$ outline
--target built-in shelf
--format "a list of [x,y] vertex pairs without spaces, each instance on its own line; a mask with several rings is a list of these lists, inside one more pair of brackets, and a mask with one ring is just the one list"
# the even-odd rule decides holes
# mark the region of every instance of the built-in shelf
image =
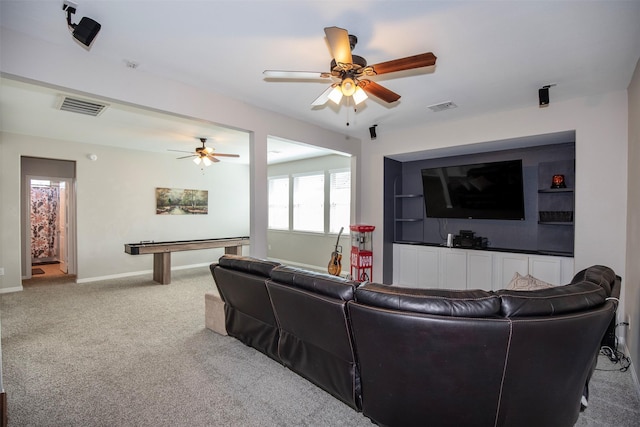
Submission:
[[[574,159],[540,162],[538,169],[538,210],[539,214],[538,249],[547,252],[572,253],[574,242],[574,222],[575,218],[574,205],[575,171]],[[562,174],[566,180],[566,188],[553,188],[549,186],[552,177],[557,174]]]
[[570,193],[574,191],[573,188],[550,188],[548,189],[539,189],[538,192],[541,193]]
[[[423,195],[416,193],[399,193],[398,183],[396,182],[394,186],[394,240],[402,240],[406,233],[405,227],[416,227],[409,224],[417,224],[423,222]],[[423,236],[421,232],[419,236]]]
[[543,225],[556,225],[573,226],[574,224],[573,222],[563,221],[539,221],[538,224]]

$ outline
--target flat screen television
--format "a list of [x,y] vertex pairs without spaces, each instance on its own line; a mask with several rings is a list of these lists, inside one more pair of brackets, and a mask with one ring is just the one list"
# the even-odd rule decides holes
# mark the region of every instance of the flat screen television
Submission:
[[422,169],[423,192],[427,217],[436,218],[494,219],[509,220],[525,220],[524,205],[522,160],[505,161],[478,163]]

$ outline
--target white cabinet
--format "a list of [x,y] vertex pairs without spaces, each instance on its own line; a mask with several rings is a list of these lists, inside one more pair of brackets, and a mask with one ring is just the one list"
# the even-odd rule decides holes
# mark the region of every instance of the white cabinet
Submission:
[[393,284],[406,287],[454,289],[473,289],[496,290],[505,288],[517,272],[524,277],[528,274],[554,285],[568,284],[574,276],[574,258],[491,251],[473,250],[432,246],[393,244]]
[[441,267],[438,286],[439,288],[456,289],[467,289],[467,251],[456,249],[440,250],[440,257]]
[[529,256],[529,272],[532,276],[551,284],[557,285],[570,283],[574,275],[574,267],[573,258],[563,257],[537,256]]
[[493,254],[494,256],[494,278],[493,289],[496,290],[505,288],[515,275],[516,272],[525,277],[529,272],[529,256],[525,254],[497,252]]
[[393,277],[393,284],[408,287],[437,288],[439,281],[439,253],[438,248],[426,246],[394,244],[393,247],[394,264]]
[[418,274],[417,287],[426,288],[434,288],[438,287],[440,273],[439,262],[440,255],[438,249],[438,248],[422,246],[418,246],[417,250],[418,254]]
[[493,285],[493,257],[492,253],[484,251],[467,251],[467,289],[492,289]]

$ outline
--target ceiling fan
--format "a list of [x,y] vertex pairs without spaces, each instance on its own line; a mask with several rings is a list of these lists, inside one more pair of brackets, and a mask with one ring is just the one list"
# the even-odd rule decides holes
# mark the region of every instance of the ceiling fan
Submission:
[[202,147],[196,147],[195,152],[191,152],[179,150],[168,150],[179,152],[192,153],[187,156],[179,157],[176,159],[183,159],[187,158],[194,157],[193,161],[198,165],[202,163],[206,166],[208,166],[215,162],[221,161],[215,157],[217,156],[222,157],[234,157],[236,158],[241,157],[237,154],[229,154],[219,153],[215,152],[213,148],[205,146],[207,138],[197,138],[202,142]]
[[435,65],[437,57],[431,52],[416,55],[367,66],[367,61],[362,57],[352,54],[352,50],[357,43],[357,36],[348,34],[347,30],[333,26],[324,29],[333,59],[330,66],[331,72],[282,71],[276,70],[266,70],[262,73],[269,78],[296,79],[333,79],[334,81],[317,99],[312,102],[313,106],[324,105],[329,99],[338,104],[343,96],[352,97],[356,105],[368,98],[367,94],[372,95],[388,103],[392,103],[400,99],[400,95],[369,79],[373,76]]

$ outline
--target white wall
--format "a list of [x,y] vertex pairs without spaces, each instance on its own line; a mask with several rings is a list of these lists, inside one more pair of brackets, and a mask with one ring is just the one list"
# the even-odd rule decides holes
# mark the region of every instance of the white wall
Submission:
[[623,91],[599,97],[578,99],[563,103],[552,103],[549,107],[541,109],[536,106],[519,110],[508,111],[456,121],[446,121],[446,112],[431,114],[442,114],[442,122],[432,125],[417,126],[399,131],[385,130],[384,123],[379,124],[378,137],[374,142],[363,142],[361,164],[360,209],[362,222],[378,226],[374,234],[374,277],[382,277],[382,267],[379,261],[382,256],[383,192],[383,157],[387,155],[486,142],[572,130],[576,130],[576,136],[575,267],[577,271],[593,264],[603,264],[611,267],[619,274],[625,274],[627,187],[627,94]]
[[[304,267],[320,271],[326,271],[332,253],[336,244],[337,234],[329,234],[291,231],[275,230],[268,230],[268,257],[285,261]],[[351,158],[338,155],[329,155],[315,158],[276,164],[268,167],[268,176],[285,176],[300,173],[329,171],[335,169],[351,169]],[[348,274],[350,270],[349,262],[350,244],[349,230],[345,229],[339,243],[343,250],[342,267],[343,273]]]
[[638,261],[640,257],[640,168],[636,165],[640,164],[640,60],[636,66],[635,72],[628,88],[629,106],[629,125],[628,180],[629,186],[628,193],[628,213],[627,224],[628,228],[627,255],[627,269],[623,278],[624,302],[624,310],[629,319],[621,318],[629,321],[632,327],[623,329],[626,333],[625,342],[630,353],[634,368],[636,384],[640,390],[639,380],[640,376],[640,343],[638,331],[640,324],[640,265]]
[[[249,236],[249,166],[222,162],[213,165],[203,171],[189,160],[176,160],[173,154],[154,153],[2,133],[0,137],[4,162],[1,169],[8,174],[3,179],[3,206],[19,206],[20,156],[28,156],[71,160],[76,162],[77,199],[76,197],[78,281],[82,282],[102,277],[151,270],[152,255],[132,256],[124,253],[124,244],[147,240],[164,241],[244,236]],[[155,215],[155,187],[207,190],[209,199],[209,214],[191,216]],[[178,266],[212,262],[220,250],[205,250],[176,253],[172,254],[172,266]],[[19,247],[22,237],[19,230],[20,217],[15,215],[20,211],[5,212],[7,221],[13,225],[5,231],[3,238]],[[6,283],[11,289],[20,285],[12,268],[8,268],[12,282]],[[95,162],[86,158],[90,152],[99,157]],[[14,258],[13,250],[5,260]]]
[[[54,87],[108,101],[112,100],[225,125],[250,132],[250,219],[251,255],[264,257],[267,253],[267,190],[267,136],[272,135],[291,140],[348,153],[358,160],[360,141],[356,138],[347,138],[343,135],[240,102],[225,96],[158,77],[140,70],[132,70],[89,53],[72,44],[62,46],[26,36],[3,27],[0,31],[2,46],[0,53],[0,71],[6,76]],[[0,186],[0,224],[3,228],[0,232],[0,267],[5,267],[5,275],[0,277],[0,289],[13,289],[20,284],[19,239],[19,227],[16,202],[19,185],[19,161],[15,153],[6,155],[3,141],[0,151],[2,182]],[[125,168],[135,174],[145,173],[140,169],[134,171],[134,165],[123,159]],[[79,224],[78,234],[91,233],[91,228]],[[80,262],[78,266],[80,275],[88,277]]]

